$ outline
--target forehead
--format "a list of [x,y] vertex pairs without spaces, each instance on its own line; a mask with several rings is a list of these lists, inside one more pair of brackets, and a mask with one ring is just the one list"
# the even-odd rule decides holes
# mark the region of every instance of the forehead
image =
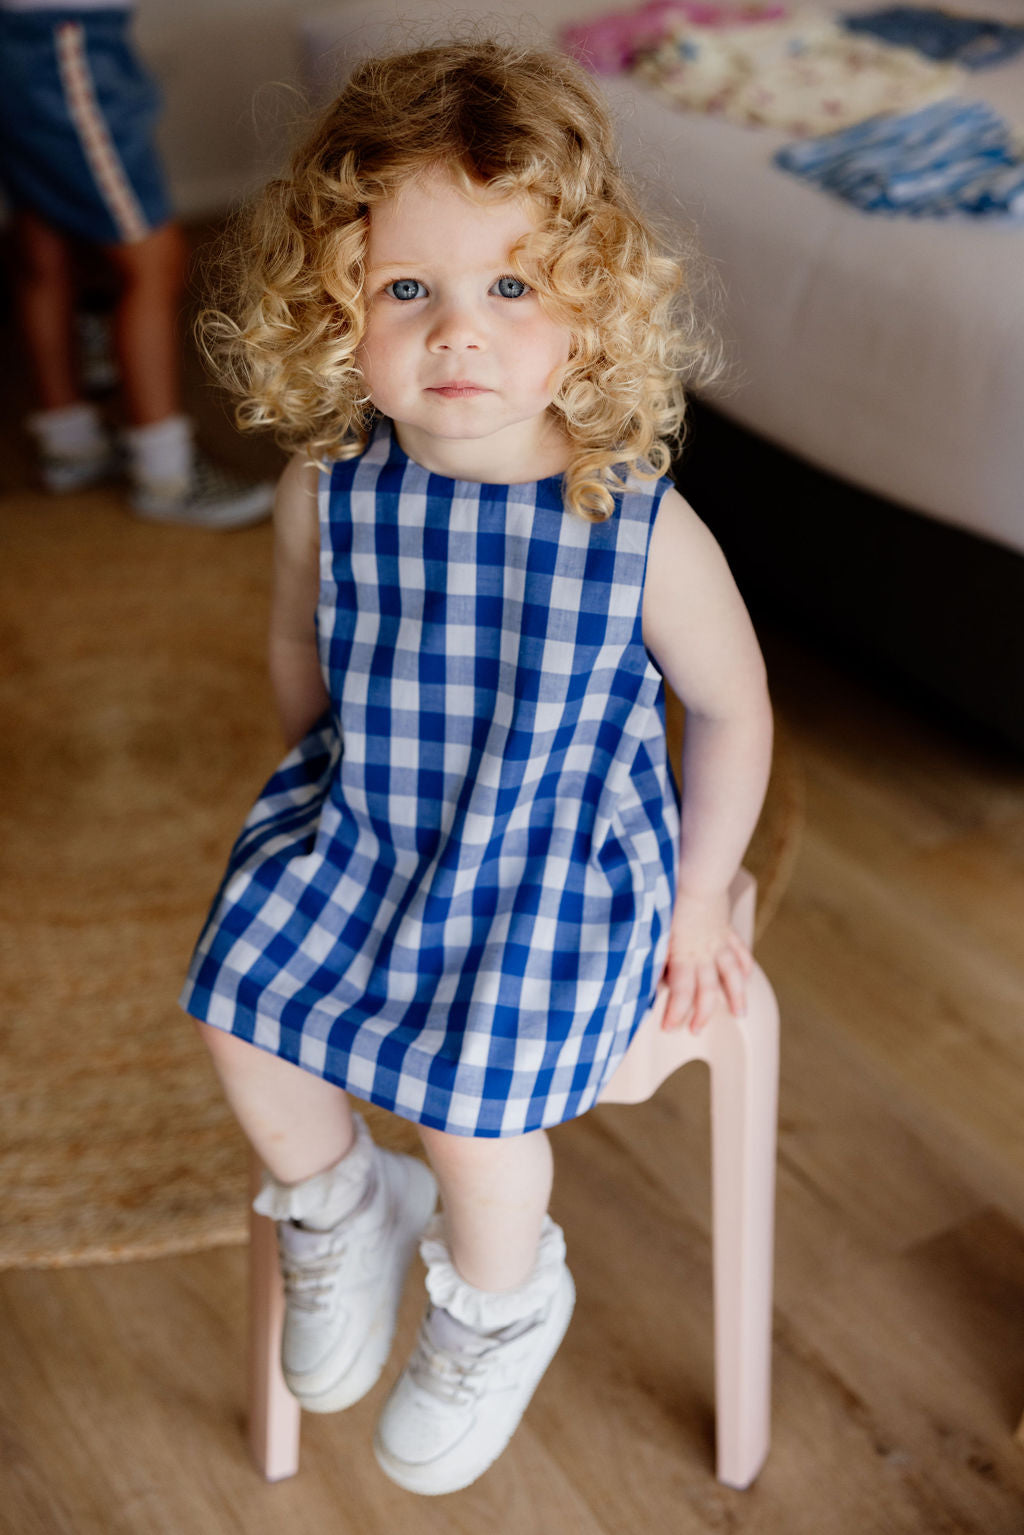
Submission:
[[370,212],[367,258],[372,267],[412,261],[444,261],[447,265],[467,259],[487,263],[504,260],[515,243],[537,227],[540,210],[526,197],[497,197],[481,187],[478,195],[469,195],[440,172],[405,182],[393,196],[373,206]]

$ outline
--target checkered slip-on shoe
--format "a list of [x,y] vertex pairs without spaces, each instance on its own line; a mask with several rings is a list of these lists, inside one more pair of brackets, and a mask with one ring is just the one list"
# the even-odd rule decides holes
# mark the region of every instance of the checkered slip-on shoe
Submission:
[[246,527],[262,521],[271,514],[276,487],[270,482],[253,482],[213,463],[200,454],[195,454],[191,476],[186,479],[165,481],[135,479],[130,495],[132,508],[139,517],[145,520],[226,530]]

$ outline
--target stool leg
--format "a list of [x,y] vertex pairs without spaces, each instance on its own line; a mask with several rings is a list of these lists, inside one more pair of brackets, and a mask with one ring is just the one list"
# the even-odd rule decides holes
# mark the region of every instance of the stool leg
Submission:
[[[284,1305],[274,1222],[252,1211],[250,1218],[249,1278],[249,1445],[254,1462],[268,1481],[280,1481],[293,1475],[298,1471],[301,1408],[286,1386],[280,1368],[280,1350]],[[258,1188],[260,1169],[254,1157],[252,1169],[254,1185]]]
[[708,1055],[711,1072],[713,1248],[715,1311],[715,1357],[718,1479],[728,1485],[744,1489],[754,1480],[767,1454],[770,1432],[770,1398],[774,1205],[778,1075],[778,1009],[772,989],[761,971],[756,969],[749,983],[747,1016],[739,1021],[724,1015],[710,1026]]

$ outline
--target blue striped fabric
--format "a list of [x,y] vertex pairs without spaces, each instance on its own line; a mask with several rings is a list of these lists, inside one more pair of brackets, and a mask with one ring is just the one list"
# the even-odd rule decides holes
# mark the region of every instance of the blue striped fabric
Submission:
[[991,68],[1011,60],[1024,48],[1024,26],[952,13],[938,8],[902,5],[896,5],[865,13],[854,13],[842,17],[843,25],[850,31],[874,36],[894,46],[912,47],[926,56],[937,61],[951,61],[970,69]]
[[911,114],[873,118],[837,133],[784,146],[775,157],[781,167],[856,205],[862,211],[925,217],[1024,218],[1024,159],[1007,123],[986,103],[943,100]]
[[642,643],[641,600],[651,526],[667,482],[631,481],[610,521],[594,526],[563,510],[560,477],[513,486],[469,484],[434,476],[406,457],[384,423],[365,454],[321,476],[320,648],[332,709],[275,773],[246,822],[194,958],[182,1000],[186,1010],[407,1118],[450,1132],[479,1136],[513,1135],[575,1117],[591,1106],[649,1005],[663,964],[674,884],[679,814],[665,750],[662,681]]

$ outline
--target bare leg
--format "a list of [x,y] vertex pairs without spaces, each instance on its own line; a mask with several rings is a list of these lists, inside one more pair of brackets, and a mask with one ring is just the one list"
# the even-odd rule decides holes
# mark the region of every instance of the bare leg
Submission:
[[179,329],[181,296],[184,284],[186,244],[180,227],[171,221],[137,243],[105,247],[123,285],[115,316],[115,341],[122,374],[125,408],[131,425],[150,425],[181,413],[181,357]]
[[71,252],[67,241],[60,233],[28,210],[15,213],[16,256],[14,278],[22,329],[32,369],[39,408],[45,411],[61,409],[81,401],[74,335],[74,287]]
[[428,1225],[421,1251],[427,1267],[428,1304],[416,1349],[386,1403],[378,1423],[374,1447],[379,1464],[397,1484],[420,1493],[446,1493],[466,1487],[489,1466],[511,1438],[539,1380],[558,1347],[572,1313],[574,1290],[565,1262],[563,1233],[546,1215],[552,1179],[551,1147],[543,1130],[508,1139],[465,1138],[421,1128],[424,1144],[442,1190],[442,1225]]
[[343,1090],[315,1075],[219,1029],[199,1023],[200,1034],[209,1049],[228,1100],[244,1132],[264,1166],[282,1184],[294,1184],[332,1167],[351,1149],[356,1135],[348,1097]]
[[428,1157],[440,1185],[447,1238],[456,1269],[464,1280],[478,1289],[495,1292],[514,1289],[524,1283],[534,1269],[541,1230],[551,1194],[553,1165],[549,1138],[543,1130],[508,1139],[467,1138],[421,1127],[421,1136]]

